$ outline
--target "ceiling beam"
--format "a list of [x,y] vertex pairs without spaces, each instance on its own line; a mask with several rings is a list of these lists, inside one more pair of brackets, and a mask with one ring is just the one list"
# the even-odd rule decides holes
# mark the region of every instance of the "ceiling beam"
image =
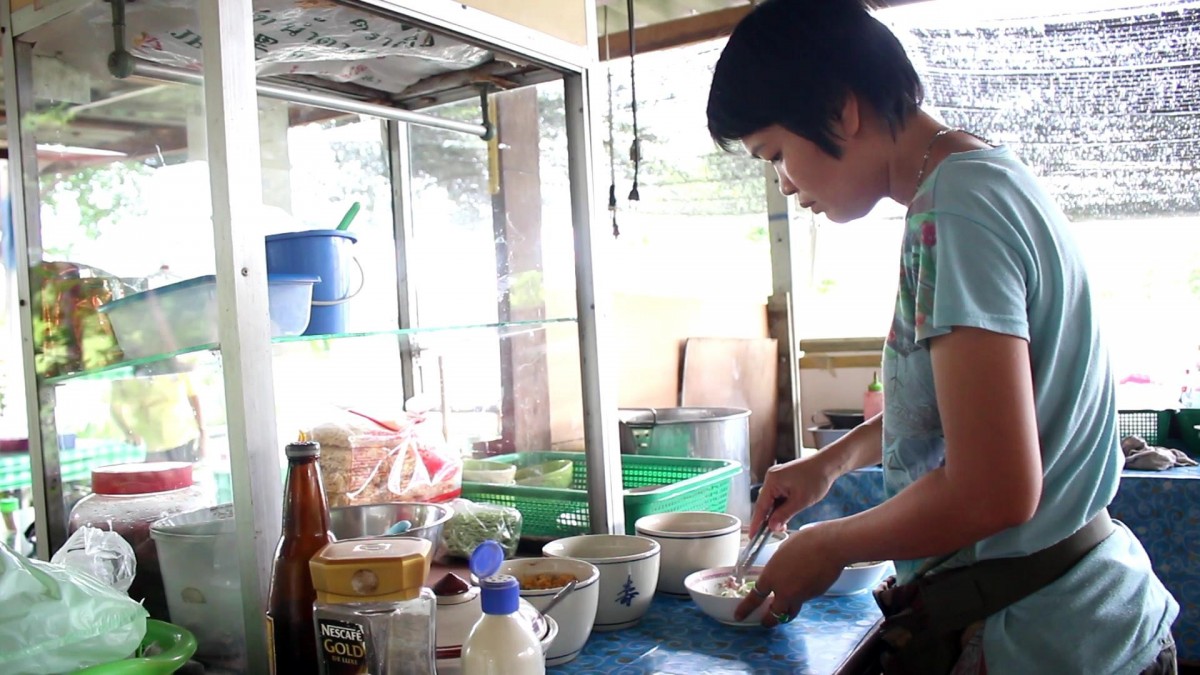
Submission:
[[[640,54],[688,45],[728,36],[740,20],[755,7],[752,3],[644,26],[634,31],[636,53]],[[598,36],[598,52],[600,61],[629,57],[629,35],[627,30]],[[926,0],[877,0],[875,4],[880,8],[921,2]]]
[[[687,45],[728,36],[736,25],[754,7],[746,5],[706,13],[638,28],[634,32],[636,52],[640,54]],[[601,61],[629,56],[629,37],[628,30],[600,37],[598,41],[599,57]]]

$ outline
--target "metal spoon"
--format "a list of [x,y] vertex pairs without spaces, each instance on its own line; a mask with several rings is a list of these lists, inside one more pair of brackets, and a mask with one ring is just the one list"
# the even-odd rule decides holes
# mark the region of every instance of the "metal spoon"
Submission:
[[563,599],[575,589],[577,585],[577,579],[572,579],[560,590],[553,596],[544,608],[540,612],[543,618]]

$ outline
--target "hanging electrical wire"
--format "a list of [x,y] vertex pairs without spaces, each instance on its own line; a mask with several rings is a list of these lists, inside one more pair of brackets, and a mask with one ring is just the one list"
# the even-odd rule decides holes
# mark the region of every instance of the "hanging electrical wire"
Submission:
[[632,188],[628,196],[629,201],[639,201],[638,180],[641,155],[640,154],[640,138],[638,129],[635,66],[635,53],[636,55],[634,0],[626,0],[628,20],[629,55],[630,60],[631,96],[633,139],[630,150],[630,158],[633,164],[634,171]]
[[606,4],[604,12],[605,58],[607,75],[608,125],[608,147],[610,176],[609,199],[608,206],[612,221],[612,231],[614,238],[618,238],[620,234],[617,218],[617,200],[615,190],[616,173],[615,160],[615,144],[612,72],[608,21],[609,9]]

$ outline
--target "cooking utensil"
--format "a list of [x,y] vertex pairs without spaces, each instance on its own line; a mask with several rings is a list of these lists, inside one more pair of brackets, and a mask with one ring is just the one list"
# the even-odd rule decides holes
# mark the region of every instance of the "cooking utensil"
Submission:
[[544,617],[560,602],[575,589],[578,583],[577,579],[572,579],[558,591],[540,611],[543,617]]
[[864,414],[862,410],[848,409],[830,409],[828,410],[822,410],[821,414],[827,418],[834,429],[852,429],[864,423],[865,419]]
[[747,546],[739,556],[731,575],[736,585],[740,586],[744,581],[745,570],[753,560],[757,558],[759,553],[768,541],[770,532],[768,526],[771,517],[776,509],[786,501],[784,497],[777,497],[768,509],[765,517],[751,537]]
[[360,208],[360,202],[355,201],[349,208],[335,229],[338,231],[346,231],[356,216]]
[[386,530],[383,536],[397,536],[406,532],[412,527],[412,523],[408,520],[400,520]]
[[387,531],[401,521],[408,521],[410,528],[403,532],[403,536],[421,538],[430,541],[436,551],[441,542],[443,526],[454,514],[449,505],[413,502],[393,502],[330,508],[330,530],[338,541],[360,538],[375,538],[388,535]]

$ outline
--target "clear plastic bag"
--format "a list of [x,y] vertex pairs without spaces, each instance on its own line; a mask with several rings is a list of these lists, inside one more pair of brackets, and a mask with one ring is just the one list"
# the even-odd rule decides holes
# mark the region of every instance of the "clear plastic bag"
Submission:
[[510,557],[515,554],[522,528],[522,514],[514,508],[491,504],[474,502],[464,499],[456,499],[450,505],[454,512],[453,516],[443,527],[442,540],[447,553],[456,557],[468,558],[477,545],[489,539],[494,540],[504,549],[506,556]]
[[421,415],[407,415],[394,423],[395,431],[372,425],[346,421],[323,424],[313,428],[310,436],[321,445],[320,465],[329,507],[398,501],[443,503],[461,495],[462,459],[449,450],[438,432]]
[[[337,82],[347,82],[396,93],[435,73],[474,67],[492,58],[489,51],[433,33],[415,25],[387,19],[328,0],[259,0],[254,3],[252,25],[258,75],[309,75]],[[201,70],[203,35],[195,0],[160,0],[153,3],[129,3],[126,10],[126,31],[131,37],[127,47],[137,58],[190,70]],[[105,2],[72,13],[53,23],[38,42],[38,47],[81,69],[98,68],[105,64],[93,56],[112,49],[111,11]]]
[[136,560],[133,548],[120,534],[85,525],[73,533],[64,544],[51,558],[50,562],[88,573],[107,585],[123,593],[128,591],[136,574]]
[[25,558],[0,541],[0,673],[7,675],[38,675],[69,672],[85,667],[125,659],[138,648],[145,634],[147,613],[144,608],[121,592],[107,586],[89,574],[63,565]]

